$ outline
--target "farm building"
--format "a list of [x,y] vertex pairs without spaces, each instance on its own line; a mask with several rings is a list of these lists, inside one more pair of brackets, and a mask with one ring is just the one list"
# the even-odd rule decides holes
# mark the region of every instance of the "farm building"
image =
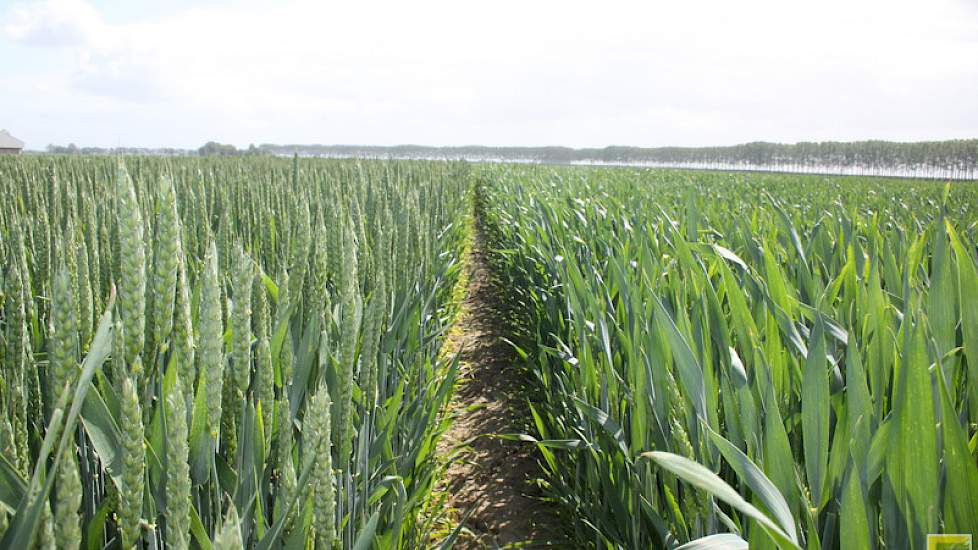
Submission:
[[19,154],[24,147],[24,143],[11,135],[5,130],[0,130],[0,154]]

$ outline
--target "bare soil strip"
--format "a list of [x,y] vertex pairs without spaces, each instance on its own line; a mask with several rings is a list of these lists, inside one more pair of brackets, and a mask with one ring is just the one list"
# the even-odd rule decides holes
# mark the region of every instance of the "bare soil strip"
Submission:
[[525,443],[486,436],[490,434],[524,432],[530,415],[524,398],[520,396],[523,376],[514,365],[515,352],[504,340],[506,326],[498,288],[493,283],[480,224],[477,219],[472,248],[468,258],[469,284],[457,324],[447,340],[445,349],[451,357],[460,350],[460,378],[449,410],[456,418],[439,443],[439,455],[444,456],[459,451],[442,478],[439,489],[444,493],[457,521],[472,510],[454,547],[463,550],[513,547],[539,548],[560,546],[553,540],[554,520],[547,504],[540,499],[542,491],[530,481],[540,475],[532,447]]

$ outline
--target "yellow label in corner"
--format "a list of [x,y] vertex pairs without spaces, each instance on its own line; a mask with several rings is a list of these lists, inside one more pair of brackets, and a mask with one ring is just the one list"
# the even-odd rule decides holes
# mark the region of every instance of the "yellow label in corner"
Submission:
[[929,534],[927,537],[927,550],[972,550],[972,534]]

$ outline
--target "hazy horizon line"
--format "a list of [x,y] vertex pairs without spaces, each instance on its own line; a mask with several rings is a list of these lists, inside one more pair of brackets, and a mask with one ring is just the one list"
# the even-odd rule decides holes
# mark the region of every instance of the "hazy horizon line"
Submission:
[[48,146],[67,147],[74,145],[80,149],[156,149],[195,150],[209,143],[216,143],[222,145],[231,145],[239,149],[247,150],[250,146],[260,147],[313,147],[336,148],[367,148],[386,149],[401,148],[454,149],[479,148],[492,149],[564,149],[576,151],[609,149],[616,148],[645,149],[701,149],[728,148],[759,144],[784,145],[790,146],[804,144],[825,144],[830,143],[851,144],[876,142],[894,144],[919,144],[978,141],[978,133],[975,137],[913,140],[882,139],[874,138],[788,141],[778,141],[761,139],[722,144],[704,145],[640,145],[613,143],[600,146],[579,146],[554,144],[532,145],[492,145],[481,143],[469,143],[461,145],[429,144],[413,142],[385,144],[346,142],[322,143],[314,142],[291,142],[285,143],[265,142],[243,145],[215,140],[209,140],[195,147],[126,145],[104,146],[80,145],[71,142],[64,144],[50,143],[42,149],[24,147],[24,151],[43,152]]

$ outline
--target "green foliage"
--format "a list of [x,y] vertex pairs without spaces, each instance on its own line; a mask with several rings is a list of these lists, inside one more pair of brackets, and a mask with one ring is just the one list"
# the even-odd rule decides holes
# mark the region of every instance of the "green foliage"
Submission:
[[[0,412],[10,423],[0,426],[0,510],[4,547],[65,546],[70,538],[89,548],[304,548],[315,543],[338,548],[416,548],[429,542],[424,522],[416,520],[434,479],[434,442],[443,429],[440,413],[454,384],[455,368],[437,357],[447,323],[468,206],[468,165],[456,163],[130,157],[126,160],[33,156],[0,161]],[[334,505],[310,498],[332,495]]]
[[974,530],[978,391],[975,312],[978,191],[969,185],[945,186],[933,182],[798,176],[769,176],[656,171],[498,166],[482,168],[477,193],[489,227],[494,263],[521,313],[513,325],[539,390],[533,412],[539,439],[568,442],[559,449],[538,444],[552,494],[580,520],[573,525],[581,545],[601,548],[702,547],[715,543],[724,547],[781,548],[925,548],[926,533]]

